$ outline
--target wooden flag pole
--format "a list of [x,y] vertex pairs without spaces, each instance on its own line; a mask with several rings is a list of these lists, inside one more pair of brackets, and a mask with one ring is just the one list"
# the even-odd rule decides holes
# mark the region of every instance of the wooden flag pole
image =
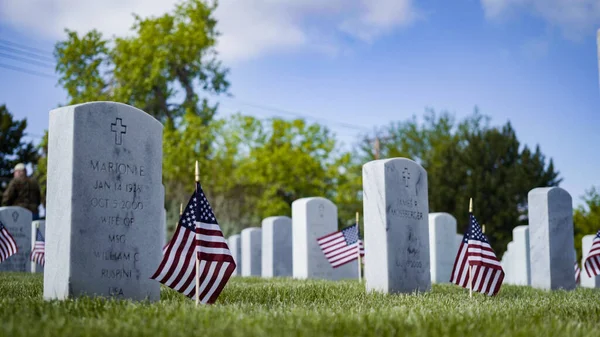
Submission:
[[[199,304],[199,276],[200,278],[199,271],[199,253],[197,250],[195,253],[195,266],[196,272],[195,287],[195,298],[196,306],[200,305]],[[195,173],[196,191],[197,193],[197,184],[199,181],[199,165],[197,160],[195,163]]]
[[[471,265],[469,264],[469,293],[470,297],[472,297],[473,283],[472,285],[473,280],[472,269]],[[472,213],[473,211],[473,203],[472,198],[470,198],[469,205],[469,213]],[[468,259],[468,256],[467,259],[467,263],[469,263]],[[467,255],[468,253],[468,246],[467,248]]]
[[[357,252],[358,260],[357,258],[358,264],[358,276],[359,282],[362,282],[361,260],[360,249],[360,240],[358,236],[357,241],[358,239],[357,246]],[[356,212],[356,217],[357,233],[359,233],[359,212]]]

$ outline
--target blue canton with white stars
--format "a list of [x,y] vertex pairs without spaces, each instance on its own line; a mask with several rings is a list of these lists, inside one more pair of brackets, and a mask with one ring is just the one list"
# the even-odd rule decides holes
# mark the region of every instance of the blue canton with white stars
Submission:
[[358,235],[358,229],[357,225],[352,225],[342,230],[342,233],[346,241],[347,245],[349,245],[353,244],[357,242],[359,238]]
[[196,222],[200,222],[208,224],[218,224],[212,209],[199,183],[197,183],[196,192],[192,196],[181,217],[180,224],[190,230],[194,230],[196,226]]
[[44,237],[42,235],[40,230],[38,229],[37,228],[36,235],[36,241],[44,241]]
[[463,241],[466,245],[468,242],[468,240],[475,240],[480,241],[485,243],[489,243],[487,239],[483,233],[481,228],[473,214],[469,214],[470,219],[470,223],[469,228],[466,234],[465,234],[463,238]]

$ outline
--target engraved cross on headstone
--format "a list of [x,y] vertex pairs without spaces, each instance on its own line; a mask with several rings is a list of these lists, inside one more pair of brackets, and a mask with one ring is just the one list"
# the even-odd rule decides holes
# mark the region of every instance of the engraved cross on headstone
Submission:
[[115,144],[117,145],[121,145],[122,143],[122,134],[126,134],[127,126],[122,124],[122,119],[120,118],[116,118],[116,122],[111,124],[111,131],[116,133],[115,134]]
[[407,168],[404,168],[403,172],[402,173],[402,177],[405,183],[405,187],[408,187],[409,185],[409,183],[408,183],[410,179],[410,173]]

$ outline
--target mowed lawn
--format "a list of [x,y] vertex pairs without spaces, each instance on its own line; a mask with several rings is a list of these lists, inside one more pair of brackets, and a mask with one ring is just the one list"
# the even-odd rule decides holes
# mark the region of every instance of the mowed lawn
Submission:
[[42,276],[28,274],[0,273],[0,336],[265,336],[539,336],[600,336],[600,290],[580,288],[570,292],[560,291],[548,292],[522,287],[504,285],[499,295],[493,299],[477,293],[469,299],[468,291],[453,285],[435,285],[430,293],[399,295],[366,294],[363,285],[356,281],[333,282],[325,281],[305,281],[285,279],[232,278],[215,305],[195,307],[194,302],[164,287],[160,303],[141,303],[86,298],[61,302],[45,302],[42,298]]

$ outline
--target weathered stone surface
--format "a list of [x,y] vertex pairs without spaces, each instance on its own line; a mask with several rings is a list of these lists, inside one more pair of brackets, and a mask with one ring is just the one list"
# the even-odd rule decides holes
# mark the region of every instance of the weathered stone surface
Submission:
[[32,247],[31,244],[31,233],[32,213],[27,209],[15,206],[11,206],[9,207],[0,207],[0,222],[2,222],[8,231],[13,237],[17,245],[17,253],[9,257],[0,264],[0,271],[29,272],[31,271],[31,266],[30,255]]
[[150,278],[159,265],[162,256],[161,243],[163,199],[162,185],[162,124],[141,110],[124,104],[111,102],[93,102],[56,109],[50,112],[48,153],[46,262],[44,274],[44,299],[63,299],[82,296],[100,296],[124,299],[158,301],[160,293],[160,284]]
[[387,293],[410,293],[416,291],[429,291],[431,287],[429,241],[427,172],[416,162],[405,158],[395,158],[372,161],[363,165],[363,195],[365,242],[368,248],[365,252],[365,278],[367,291],[374,290]]

